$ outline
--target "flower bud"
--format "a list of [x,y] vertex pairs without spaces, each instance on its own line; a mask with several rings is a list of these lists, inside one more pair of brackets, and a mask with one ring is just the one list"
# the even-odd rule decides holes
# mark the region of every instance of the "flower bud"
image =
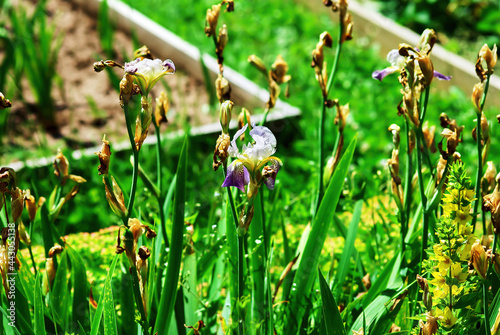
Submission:
[[226,133],[222,133],[217,140],[213,156],[213,168],[215,172],[218,169],[220,165],[226,163],[227,159],[229,156],[228,150],[230,145],[230,136]]
[[329,32],[325,31],[320,35],[320,42],[325,46],[329,48],[331,48],[333,45],[333,40]]
[[35,218],[37,210],[37,204],[33,195],[30,194],[30,190],[26,190],[24,194],[25,205],[27,209],[29,218],[30,221],[33,222]]
[[250,55],[247,60],[249,63],[263,73],[263,74],[267,79],[268,74],[267,69],[264,63],[260,58],[255,55]]
[[136,144],[136,150],[139,151],[144,141],[147,137],[149,129],[152,119],[152,98],[147,96],[143,95],[141,97],[141,110],[136,120],[136,126],[135,135],[134,139]]
[[111,185],[108,178],[103,177],[103,182],[105,185],[106,198],[113,212],[121,218],[126,218],[128,214],[128,211],[125,205],[124,197],[122,191],[118,185],[113,177],[111,175]]
[[55,170],[54,173],[61,181],[61,183],[63,186],[69,174],[69,164],[67,159],[63,154],[59,148],[53,164]]
[[437,36],[434,30],[428,28],[424,30],[424,31],[421,35],[418,45],[419,50],[423,50],[426,45],[428,45],[430,49],[429,48],[429,52],[437,41]]
[[212,36],[215,32],[221,7],[221,3],[217,5],[213,5],[211,9],[207,9],[205,28],[205,33],[207,37],[208,37]]
[[434,76],[434,71],[433,64],[429,57],[427,55],[423,56],[419,56],[417,60],[421,71],[424,77],[425,82],[425,86],[428,87],[431,83],[432,80]]
[[230,100],[231,87],[227,79],[225,78],[220,74],[219,73],[218,77],[215,82],[216,92],[219,102],[222,103],[226,100]]
[[153,58],[151,53],[149,49],[146,45],[144,45],[140,48],[135,50],[133,55],[133,59],[141,58],[142,59],[146,58],[152,60]]
[[227,44],[228,40],[228,30],[226,24],[223,24],[221,28],[219,30],[218,37],[217,41],[216,52],[218,56],[222,56],[223,52],[224,49]]
[[231,119],[232,112],[234,104],[231,100],[227,100],[222,103],[222,104],[220,108],[220,122],[222,129],[222,133],[227,134],[229,133],[229,126]]
[[489,74],[493,73],[493,69],[496,64],[497,60],[497,48],[496,43],[493,47],[493,50],[490,49],[487,44],[484,44],[481,49],[479,53],[478,58],[479,58],[485,61],[485,62],[487,66]]
[[62,246],[57,244],[56,244],[49,250],[48,255],[51,259],[52,258],[56,255],[61,254],[64,250]]
[[387,129],[392,132],[393,136],[393,143],[396,148],[399,148],[400,140],[400,128],[398,125],[394,124],[393,124]]
[[133,87],[133,77],[134,76],[129,73],[125,72],[123,77],[121,81],[120,82],[120,95],[119,93],[120,104],[122,108],[126,105],[127,105],[130,99],[132,93]]
[[291,79],[291,76],[290,76],[286,74],[288,70],[288,66],[287,62],[283,59],[281,55],[278,55],[276,59],[271,68],[271,76],[276,83],[281,84],[287,82]]
[[496,181],[497,185],[491,194],[485,195],[483,198],[483,202],[482,207],[483,211],[487,211],[491,212],[491,220],[495,234],[500,233],[500,198],[499,183],[500,173],[496,177]]
[[0,92],[0,110],[3,109],[10,108],[12,105],[9,99],[6,99],[3,94],[3,93]]
[[27,245],[31,245],[31,239],[22,221],[20,221],[18,225],[19,238],[23,243]]
[[99,174],[100,175],[102,175],[107,176],[109,172],[109,168],[111,152],[110,150],[109,141],[106,140],[106,135],[104,135],[102,140],[102,144],[101,151],[94,153],[98,156],[100,164],[98,168]]
[[471,99],[473,103],[476,108],[476,112],[479,113],[482,111],[481,106],[481,101],[484,90],[484,83],[482,82],[480,83],[475,84],[472,94]]
[[11,204],[12,218],[14,222],[18,222],[18,221],[21,217],[22,212],[24,208],[24,196],[22,191],[18,188],[16,188],[11,194],[11,200],[12,198]]
[[[242,108],[242,109],[239,115],[238,116],[238,128],[241,129],[247,124],[249,125],[249,129],[251,129],[251,122],[250,113],[246,108]],[[245,118],[245,114],[246,116],[246,121]]]
[[166,116],[170,108],[167,94],[163,91],[160,94],[160,96],[156,98],[155,115],[155,122],[158,127],[163,122],[168,122]]

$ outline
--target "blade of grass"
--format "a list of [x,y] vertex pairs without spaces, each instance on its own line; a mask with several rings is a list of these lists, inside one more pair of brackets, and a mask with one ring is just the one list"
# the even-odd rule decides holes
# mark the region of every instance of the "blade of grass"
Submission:
[[105,306],[104,296],[106,293],[107,288],[111,288],[111,282],[113,275],[117,262],[121,255],[116,254],[111,264],[110,268],[106,277],[103,289],[92,323],[90,335],[97,335],[99,331],[99,327],[101,322],[101,320]]
[[355,136],[346,150],[336,169],[317,212],[308,238],[303,253],[301,254],[290,297],[290,303],[287,307],[287,317],[285,321],[285,329],[291,334],[295,334],[298,330],[305,312],[306,299],[311,292],[315,278],[315,270],[318,266],[320,253],[325,242],[342,189],[354,152],[356,144],[357,136]]
[[42,293],[41,288],[41,275],[39,272],[36,277],[34,291],[35,300],[34,309],[34,333],[42,335],[46,334],[45,328],[44,315],[44,306]]
[[322,308],[323,318],[322,322],[324,323],[325,331],[326,335],[346,335],[344,328],[343,323],[337,304],[333,295],[326,281],[319,268],[318,267],[318,271],[322,303]]
[[58,264],[56,275],[52,284],[50,295],[50,302],[49,306],[51,306],[52,310],[56,316],[57,323],[59,323],[63,329],[67,330],[69,323],[69,308],[67,307],[71,305],[71,299],[70,292],[68,288],[68,255],[65,249],[61,255],[60,260]]
[[355,205],[353,214],[352,218],[347,234],[344,247],[340,261],[338,267],[338,271],[335,277],[335,288],[337,298],[339,298],[341,295],[346,276],[348,271],[351,258],[354,255],[355,247],[354,245],[361,216],[361,212],[363,203],[363,200],[358,200]]
[[177,175],[173,214],[173,225],[171,237],[172,241],[168,258],[168,266],[164,285],[162,291],[158,313],[162,317],[156,320],[156,328],[159,334],[164,334],[168,331],[174,306],[179,278],[180,266],[182,255],[183,243],[184,221],[185,199],[185,191],[187,168],[187,138],[185,138],[177,169]]
[[256,332],[260,331],[260,326],[265,316],[264,306],[265,304],[265,287],[264,283],[266,258],[265,260],[265,243],[262,236],[264,227],[263,226],[261,200],[262,194],[259,192],[254,204],[254,216],[249,229],[250,231],[250,239],[249,244],[252,272],[251,270],[253,287],[252,291],[251,314],[252,322]]
[[86,316],[86,311],[88,292],[88,285],[86,271],[83,261],[79,253],[74,250],[70,245],[66,245],[66,249],[71,263],[71,270],[73,290],[73,299],[72,316],[74,324],[80,323],[81,325],[85,325],[88,319]]

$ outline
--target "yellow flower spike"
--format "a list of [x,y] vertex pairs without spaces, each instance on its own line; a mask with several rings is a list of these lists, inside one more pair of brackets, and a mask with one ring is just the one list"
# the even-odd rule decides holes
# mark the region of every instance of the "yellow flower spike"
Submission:
[[461,263],[454,263],[451,267],[451,276],[459,281],[457,282],[460,283],[464,283],[468,276],[468,274],[467,272],[463,272],[463,270],[460,264]]

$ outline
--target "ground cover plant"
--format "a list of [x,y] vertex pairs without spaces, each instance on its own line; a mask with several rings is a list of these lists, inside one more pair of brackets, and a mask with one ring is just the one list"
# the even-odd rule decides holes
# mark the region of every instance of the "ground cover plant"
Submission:
[[[152,87],[175,75],[175,60],[153,58],[146,46],[137,50],[131,60],[122,65],[111,59],[94,62],[95,72],[115,68],[123,74],[117,92],[131,148],[127,152],[113,152],[113,139],[103,136],[102,147],[93,158],[71,159],[59,151],[51,168],[16,172],[5,166],[0,173],[2,240],[1,252],[3,333],[12,334],[78,333],[83,334],[229,334],[386,334],[498,334],[499,322],[498,274],[500,259],[496,253],[500,194],[494,161],[487,160],[495,145],[493,116],[485,113],[489,81],[496,63],[496,46],[484,45],[478,52],[476,67],[478,84],[471,83],[472,99],[458,120],[446,112],[439,116],[440,136],[428,122],[433,104],[440,106],[435,81],[452,79],[433,68],[431,57],[436,38],[435,31],[426,28],[418,46],[401,44],[387,54],[388,66],[362,79],[400,96],[391,107],[395,112],[381,128],[393,142],[387,156],[375,155],[388,167],[376,174],[376,163],[366,168],[368,152],[362,148],[370,133],[378,142],[377,128],[356,131],[349,115],[362,112],[340,93],[352,67],[342,56],[353,42],[353,24],[346,1],[325,1],[325,9],[337,12],[339,23],[334,35],[321,29],[309,51],[307,65],[311,82],[309,94],[318,96],[308,102],[309,109],[304,118],[316,115],[317,125],[309,121],[254,124],[251,111],[233,106],[229,82],[224,77],[224,66],[230,57],[232,26],[228,18],[237,15],[239,3],[226,0],[208,7],[200,30],[217,57],[220,72],[214,86],[221,128],[219,137],[164,139],[161,134],[169,108],[167,94],[152,97]],[[301,78],[287,62],[293,54],[263,60],[259,50],[249,52],[245,60],[255,73],[263,73],[270,97],[263,109],[266,116],[279,97],[303,94],[288,87]],[[105,242],[100,256],[88,246],[87,235],[64,236],[89,222],[92,217],[100,228],[118,225],[90,238],[90,246]],[[289,137],[303,125],[304,140],[292,145]],[[155,129],[156,145],[143,145],[151,127]],[[467,138],[461,119],[473,122],[472,137]],[[228,127],[233,114],[238,116],[239,130]],[[2,108],[9,108],[13,102],[2,96]],[[356,175],[374,173],[370,183]],[[106,261],[106,270],[92,262]]]

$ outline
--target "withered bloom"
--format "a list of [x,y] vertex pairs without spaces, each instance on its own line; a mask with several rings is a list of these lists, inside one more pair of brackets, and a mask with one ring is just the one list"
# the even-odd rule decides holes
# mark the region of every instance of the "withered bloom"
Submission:
[[144,45],[138,49],[135,50],[133,56],[134,59],[140,58],[141,60],[146,58],[152,60],[153,58],[151,52],[147,46],[145,45]]
[[220,14],[221,4],[216,4],[218,5],[213,5],[211,9],[207,9],[205,28],[205,33],[208,38],[214,34],[215,34],[217,24],[219,15]]
[[26,206],[28,213],[29,219],[32,223],[33,222],[35,218],[37,210],[37,204],[35,199],[33,195],[31,195],[30,190],[25,190],[24,195],[25,206]]
[[[481,83],[485,81],[488,76],[489,75],[493,74],[493,69],[496,64],[497,60],[497,48],[495,44],[492,50],[486,45],[488,44],[484,44],[478,54],[475,67],[476,73]],[[486,65],[487,71],[483,68],[483,61]]]
[[168,97],[164,90],[160,94],[160,96],[155,99],[156,103],[155,110],[155,122],[158,127],[162,122],[167,123],[168,121],[166,117],[166,115],[168,112],[170,107]]
[[61,181],[61,184],[64,185],[69,175],[69,164],[67,159],[63,154],[59,148],[53,164],[55,170],[54,173]]
[[483,197],[487,194],[493,191],[496,185],[496,180],[497,171],[495,166],[492,161],[488,161],[486,164],[487,167],[485,172],[482,178],[482,183],[481,181],[482,186],[481,188]]
[[488,262],[487,258],[486,253],[483,246],[481,245],[479,240],[476,240],[471,249],[471,258],[470,262],[476,271],[476,272],[483,280],[486,279],[487,272],[488,266]]
[[218,77],[215,82],[216,93],[219,101],[221,104],[226,100],[230,100],[231,87],[227,79],[225,78],[220,74],[219,73]]
[[484,92],[485,86],[484,82],[480,82],[480,83],[475,84],[471,97],[471,99],[473,103],[476,108],[476,113],[481,113],[482,110],[481,105],[481,100]]
[[6,99],[4,95],[0,91],[0,109],[4,109],[12,107],[12,105],[9,99]]
[[319,41],[316,46],[316,47],[312,52],[312,58],[311,67],[313,67],[315,71],[316,77],[322,91],[323,97],[327,97],[327,93],[326,89],[327,83],[327,79],[326,66],[324,60],[324,56],[323,47],[327,47],[332,48],[333,41],[330,34],[325,31],[320,36]]
[[288,82],[291,78],[291,76],[287,74],[288,69],[288,65],[286,61],[283,59],[281,55],[278,55],[275,61],[272,65],[270,73],[272,78],[276,83],[280,84]]
[[487,211],[491,212],[491,219],[495,234],[500,233],[500,193],[499,189],[500,175],[499,173],[496,177],[496,181],[497,185],[491,194],[485,195],[483,199],[483,206],[482,204],[483,211]]
[[102,140],[102,144],[101,151],[94,153],[98,156],[100,164],[98,168],[99,174],[100,175],[102,175],[107,176],[109,172],[109,168],[111,152],[110,150],[109,141],[106,140],[106,135],[104,135]]
[[427,147],[430,151],[431,153],[435,153],[437,150],[436,151],[435,140],[435,133],[436,127],[434,126],[429,127],[429,125],[428,121],[425,121],[422,127],[422,131],[424,136],[425,143]]

